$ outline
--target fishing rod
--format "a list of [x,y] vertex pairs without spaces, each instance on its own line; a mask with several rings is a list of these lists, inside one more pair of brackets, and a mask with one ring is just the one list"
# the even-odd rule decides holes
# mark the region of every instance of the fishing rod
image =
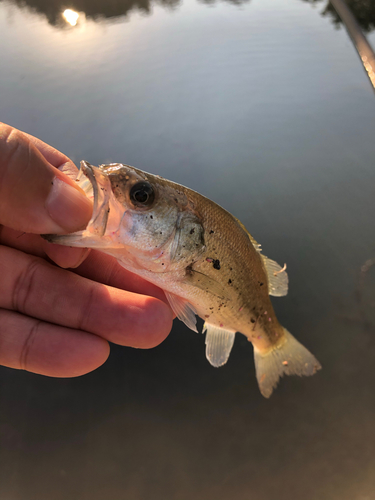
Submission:
[[362,32],[360,27],[353,14],[344,0],[330,0],[330,2],[341,19],[354,45],[361,60],[365,70],[374,90],[375,90],[375,53],[365,36]]

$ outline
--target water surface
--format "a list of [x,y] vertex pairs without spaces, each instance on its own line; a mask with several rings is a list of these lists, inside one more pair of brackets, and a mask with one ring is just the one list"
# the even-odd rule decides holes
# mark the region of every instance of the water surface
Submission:
[[[262,399],[256,385],[251,345],[239,335],[228,365],[216,371],[204,358],[204,339],[176,321],[169,339],[150,352],[114,347],[109,362],[95,372],[79,379],[56,380],[3,368],[0,373],[0,497],[9,500],[107,500],[225,500],[375,500],[374,373],[375,351],[374,268],[360,272],[365,262],[375,257],[374,209],[375,181],[374,157],[375,99],[362,65],[346,33],[324,3],[295,0],[209,1],[74,1],[69,7],[81,13],[76,26],[69,26],[61,14],[68,5],[49,1],[8,2],[0,1],[0,120],[40,137],[77,161],[85,159],[94,164],[121,161],[181,183],[209,196],[242,220],[270,257],[289,266],[290,291],[287,297],[273,300],[280,322],[317,356],[324,369],[311,379],[284,379],[270,400]],[[369,40],[374,43],[372,8],[356,12]]]

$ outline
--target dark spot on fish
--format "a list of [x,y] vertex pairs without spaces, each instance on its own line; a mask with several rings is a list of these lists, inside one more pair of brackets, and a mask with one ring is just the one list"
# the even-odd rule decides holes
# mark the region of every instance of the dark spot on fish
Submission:
[[178,202],[177,198],[174,198],[174,200],[177,204]]
[[161,264],[164,266],[164,263]]
[[209,234],[213,234],[215,232],[212,230],[210,230]]
[[252,317],[250,321],[252,322],[250,323],[255,323],[256,320],[253,318]]
[[232,271],[232,267],[228,268],[231,270],[229,271]]
[[192,228],[190,231],[191,236],[193,233],[194,235],[195,229],[195,228]]
[[154,216],[150,215],[150,219],[153,219],[153,217]]
[[220,261],[218,259],[214,259],[213,262],[213,268],[217,270],[220,270],[221,266],[220,265]]
[[232,282],[232,280],[230,278],[228,281],[228,284],[231,284]]
[[185,270],[186,270],[186,275],[190,276],[194,275],[193,274],[192,264],[191,264],[187,266]]
[[259,285],[262,286],[263,286],[263,282],[259,282]]
[[162,235],[162,232],[159,233]]

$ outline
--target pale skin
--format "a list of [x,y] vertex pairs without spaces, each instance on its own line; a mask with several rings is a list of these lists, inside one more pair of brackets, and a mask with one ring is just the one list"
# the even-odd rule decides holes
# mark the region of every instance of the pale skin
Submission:
[[55,377],[74,377],[90,372],[104,363],[109,354],[109,341],[121,345],[142,348],[153,348],[166,338],[171,329],[173,316],[162,290],[121,267],[114,258],[96,251],[52,245],[38,235],[47,233],[62,234],[82,229],[89,222],[92,212],[92,204],[69,177],[61,172],[62,166],[73,172],[77,169],[68,157],[40,140],[0,122],[0,365]]

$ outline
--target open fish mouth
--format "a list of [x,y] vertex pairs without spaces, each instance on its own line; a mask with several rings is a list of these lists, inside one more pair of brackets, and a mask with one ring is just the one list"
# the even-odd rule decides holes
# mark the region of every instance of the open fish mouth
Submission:
[[[85,161],[81,161],[80,166],[80,170],[76,180],[79,186],[85,193],[88,198],[93,199],[93,214],[91,219],[87,226],[84,230],[65,235],[48,234],[40,235],[49,242],[63,245],[89,247],[94,242],[96,247],[100,238],[104,236],[107,228],[108,218],[110,210],[110,200],[112,193],[110,180],[99,168],[92,165]],[[103,240],[103,246],[107,246],[105,240]]]
[[[78,185],[85,191],[88,196],[93,196],[93,214],[88,226],[87,229],[97,236],[104,236],[106,229],[108,220],[109,208],[109,201],[112,192],[109,177],[103,174],[100,168],[94,166],[85,161],[81,161],[80,167],[80,172],[77,178]],[[90,187],[87,183],[87,180],[91,185]]]

